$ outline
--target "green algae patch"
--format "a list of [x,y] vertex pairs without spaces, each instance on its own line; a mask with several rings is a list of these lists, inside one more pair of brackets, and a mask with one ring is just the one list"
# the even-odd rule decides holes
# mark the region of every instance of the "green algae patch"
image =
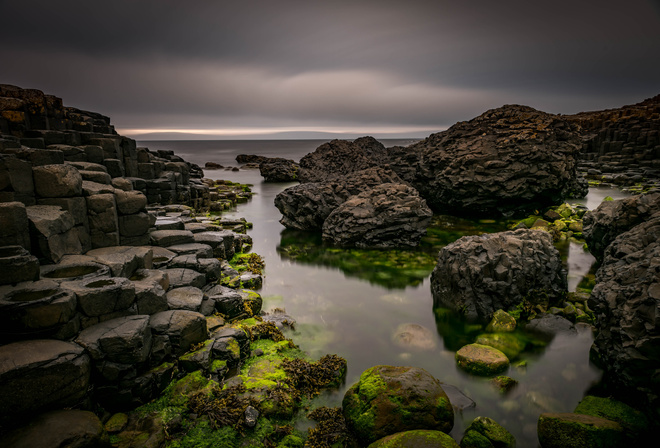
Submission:
[[401,432],[384,437],[369,445],[368,448],[409,448],[413,447],[418,448],[458,448],[459,446],[451,436],[440,431],[426,430],[413,430],[411,431]]
[[128,422],[128,415],[124,413],[117,413],[112,415],[110,419],[105,423],[104,428],[108,433],[118,433],[122,431],[126,426]]
[[235,448],[239,447],[239,434],[233,427],[225,427],[215,430],[208,421],[201,421],[180,438],[172,441],[166,446],[169,448],[214,448],[218,447]]
[[645,415],[640,411],[624,403],[611,398],[605,398],[593,396],[586,396],[578,405],[574,412],[577,414],[583,414],[603,418],[614,421],[618,423],[633,435],[637,436],[645,432],[649,429],[649,422]]
[[505,394],[509,392],[518,385],[518,381],[510,377],[504,375],[495,377],[491,381],[491,383],[500,393]]
[[492,347],[504,353],[509,360],[512,360],[518,357],[520,353],[526,348],[526,342],[513,333],[493,333],[491,334],[484,334],[480,335],[476,338],[475,343]]
[[480,376],[490,376],[495,375],[504,371],[509,367],[509,359],[501,351],[489,346],[478,344],[470,344],[461,348],[456,354],[456,360],[459,367],[469,373]]
[[516,442],[512,434],[494,420],[488,417],[477,417],[471,423],[466,430],[465,434],[460,444],[461,448],[475,448],[488,447],[511,448],[515,448]]
[[542,413],[538,421],[538,435],[541,445],[545,448],[576,448],[589,447],[612,448],[623,446],[625,442],[624,428],[618,423],[610,420],[588,415],[567,413]]

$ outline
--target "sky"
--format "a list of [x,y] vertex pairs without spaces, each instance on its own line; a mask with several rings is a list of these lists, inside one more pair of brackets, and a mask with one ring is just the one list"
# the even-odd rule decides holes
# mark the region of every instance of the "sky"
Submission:
[[0,0],[0,83],[38,89],[62,98],[65,105],[109,115],[119,134],[142,139],[253,138],[332,135],[425,136],[504,104],[525,104],[547,112],[565,114],[631,105],[660,93],[660,0],[540,1],[498,0],[433,1],[411,0],[244,0],[240,1],[172,0],[46,0]]

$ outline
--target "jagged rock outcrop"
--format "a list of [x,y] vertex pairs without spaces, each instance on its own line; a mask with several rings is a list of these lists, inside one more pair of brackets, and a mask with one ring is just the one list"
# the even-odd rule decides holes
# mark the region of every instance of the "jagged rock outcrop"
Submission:
[[604,201],[594,210],[586,213],[583,218],[583,234],[590,251],[601,262],[606,248],[614,241],[616,237],[648,219],[655,213],[660,212],[660,193],[638,195],[615,201]]
[[384,146],[372,137],[361,137],[352,142],[345,140],[333,140],[320,146],[313,152],[303,157],[300,161],[300,167],[299,178],[300,182],[321,182],[333,180],[351,173],[369,168],[383,165],[387,163],[387,152]]
[[280,222],[286,227],[301,230],[308,230],[321,229],[326,218],[338,207],[349,198],[373,187],[386,183],[401,183],[399,177],[391,170],[380,167],[373,167],[363,170],[357,171],[332,181],[305,183],[290,187],[278,194],[275,199],[275,205],[283,216]]
[[413,247],[419,244],[420,238],[426,234],[426,229],[433,214],[426,203],[412,187],[401,184],[387,183],[376,186],[350,198],[332,211],[323,224],[323,238],[338,246],[373,247],[383,248],[406,247]]
[[300,169],[299,164],[292,160],[281,158],[268,158],[260,163],[259,166],[260,173],[266,182],[290,182],[298,180],[298,174]]
[[[568,122],[559,116],[541,112],[527,106],[507,105],[487,112],[469,121],[456,123],[446,131],[432,135],[426,139],[408,147],[405,151],[391,151],[391,155],[402,154],[410,158],[412,154],[418,154],[412,184],[435,211],[482,215],[506,215],[531,211],[559,203],[569,196],[581,197],[587,193],[587,185],[577,174],[577,165],[581,142],[577,126]],[[412,161],[404,162],[394,159],[392,167],[407,167]],[[412,173],[408,170],[401,170],[401,177],[409,179]]]
[[514,231],[463,237],[441,249],[439,255],[437,264],[431,276],[431,287],[435,307],[441,306],[451,308],[471,319],[490,320],[497,309],[511,310],[526,301],[532,305],[539,304],[547,306],[548,302],[562,298],[567,290],[567,279],[562,269],[561,256],[552,243],[551,234],[538,230],[519,229]]
[[660,322],[657,311],[660,307],[660,268],[658,264],[660,257],[660,211],[656,213],[644,222],[621,234],[605,249],[603,262],[596,274],[596,284],[588,303],[594,314],[598,332],[592,350],[598,363],[605,371],[607,380],[622,390],[635,391],[638,399],[652,403],[656,410],[659,398],[657,376],[660,366]]

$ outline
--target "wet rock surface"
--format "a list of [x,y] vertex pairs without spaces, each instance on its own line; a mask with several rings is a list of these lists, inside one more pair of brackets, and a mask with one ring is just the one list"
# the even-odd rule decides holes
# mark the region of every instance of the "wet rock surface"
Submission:
[[474,236],[463,237],[440,250],[437,264],[431,276],[431,288],[436,306],[444,306],[457,310],[468,318],[490,320],[497,309],[510,310],[526,302],[533,304],[546,304],[550,301],[563,297],[567,287],[559,253],[552,244],[552,237],[544,231],[519,229],[519,230]]
[[260,173],[266,182],[292,182],[298,180],[299,164],[291,160],[280,158],[270,158],[259,163],[259,167]]
[[433,214],[424,201],[413,188],[402,184],[382,184],[350,198],[334,210],[323,223],[323,238],[332,241],[334,245],[345,246],[388,248],[399,247],[412,247],[417,245],[422,236],[426,234],[426,228]]
[[342,402],[343,413],[347,423],[364,445],[395,433],[415,429],[425,429],[449,432],[453,426],[454,416],[451,404],[439,381],[423,369],[411,367],[375,366],[362,373],[360,380],[347,391]]

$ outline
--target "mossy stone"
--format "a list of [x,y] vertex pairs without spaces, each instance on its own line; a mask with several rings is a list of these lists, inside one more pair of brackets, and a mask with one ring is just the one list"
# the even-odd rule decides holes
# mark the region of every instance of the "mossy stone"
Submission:
[[368,446],[368,448],[458,448],[459,446],[452,437],[445,433],[440,431],[426,430],[411,430],[413,431],[400,432],[380,439]]
[[506,376],[497,376],[490,381],[502,394],[507,393],[517,386],[518,381],[510,377]]
[[571,217],[571,216],[575,214],[575,212],[571,205],[568,204],[568,203],[564,203],[559,206],[558,206],[556,210],[562,217],[562,218],[567,219]]
[[291,434],[286,436],[277,444],[276,448],[304,448],[304,441],[301,437]]
[[499,350],[489,346],[474,343],[464,346],[456,354],[456,359],[459,367],[466,371],[475,375],[484,376],[490,376],[495,375],[504,371],[509,367],[509,360],[504,353]]
[[579,448],[588,447],[611,448],[623,446],[625,439],[624,429],[619,423],[598,417],[583,414],[565,413],[542,413],[539,418],[537,431],[540,443],[544,448]]
[[[478,448],[491,446],[501,448],[515,448],[516,442],[512,434],[494,420],[488,417],[476,417],[466,430],[466,435],[474,432],[484,437],[480,438],[474,434],[471,434],[468,438],[464,437],[460,445],[463,448]],[[489,441],[489,445],[485,445],[485,441]]]
[[348,426],[356,435],[363,446],[394,433],[420,429],[449,432],[453,426],[454,419],[453,408],[439,381],[423,369],[414,367],[375,366],[363,372],[359,381],[346,392],[342,404],[343,413]]
[[486,328],[486,331],[490,333],[506,333],[513,332],[515,329],[517,324],[515,318],[505,311],[500,309],[495,312],[490,322]]
[[492,334],[483,334],[477,337],[475,343],[492,347],[497,349],[506,355],[509,360],[515,359],[524,349],[527,343],[511,333],[494,333]]
[[617,422],[633,435],[638,435],[643,433],[649,429],[649,421],[645,415],[640,411],[626,404],[611,398],[605,398],[593,396],[586,396],[578,405],[574,412],[578,414],[584,414],[603,418]]
[[117,413],[112,415],[110,419],[106,422],[104,426],[105,430],[109,433],[118,433],[122,431],[126,426],[128,422],[128,415],[123,413]]

